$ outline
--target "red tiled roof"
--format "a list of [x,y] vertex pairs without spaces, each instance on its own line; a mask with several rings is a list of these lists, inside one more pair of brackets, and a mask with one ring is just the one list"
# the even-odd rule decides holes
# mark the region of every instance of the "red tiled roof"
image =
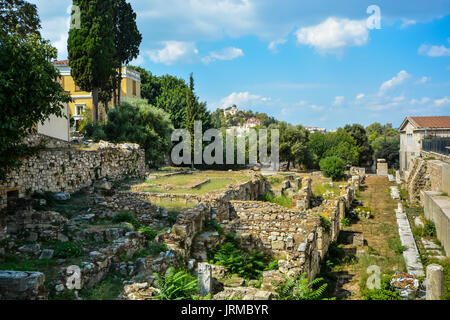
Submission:
[[67,65],[69,64],[69,60],[62,60],[60,61],[53,61],[52,63],[55,65]]
[[450,116],[433,116],[429,117],[410,117],[411,120],[420,128],[450,128]]

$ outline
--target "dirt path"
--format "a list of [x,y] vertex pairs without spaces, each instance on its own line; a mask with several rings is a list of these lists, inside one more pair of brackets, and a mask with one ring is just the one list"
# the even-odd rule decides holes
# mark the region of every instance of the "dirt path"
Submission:
[[[393,246],[399,239],[397,225],[394,211],[398,203],[390,198],[389,189],[390,183],[387,177],[371,176],[367,176],[365,184],[357,196],[357,199],[362,201],[362,206],[372,208],[374,217],[371,219],[362,219],[348,227],[343,228],[339,241],[343,246],[348,258],[356,254],[356,258],[351,262],[343,263],[333,269],[334,273],[337,277],[336,289],[335,293],[338,298],[357,300],[361,299],[360,290],[360,282],[367,277],[366,271],[368,266],[374,264],[379,266],[384,274],[391,274],[395,271],[399,270],[403,271],[405,267],[402,254],[394,251]],[[364,240],[364,246],[358,248],[346,239],[351,238],[354,233],[362,233]],[[343,259],[348,262],[351,259]]]

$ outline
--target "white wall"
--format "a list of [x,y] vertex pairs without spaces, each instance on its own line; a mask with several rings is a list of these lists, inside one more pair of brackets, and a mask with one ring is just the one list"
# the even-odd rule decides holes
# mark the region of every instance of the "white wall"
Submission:
[[50,116],[50,118],[42,124],[40,122],[38,125],[38,133],[65,141],[69,141],[70,114],[69,105],[66,103],[62,111],[62,112],[65,117],[58,117],[54,115]]

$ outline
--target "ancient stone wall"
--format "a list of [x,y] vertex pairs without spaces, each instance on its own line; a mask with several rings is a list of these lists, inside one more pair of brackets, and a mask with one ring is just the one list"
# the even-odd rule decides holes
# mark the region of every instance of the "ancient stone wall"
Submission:
[[157,241],[161,241],[166,243],[170,249],[181,251],[181,254],[186,257],[190,256],[193,243],[195,237],[203,230],[204,220],[213,218],[225,224],[235,216],[235,212],[230,204],[231,200],[255,200],[268,190],[268,185],[265,179],[261,176],[256,176],[247,182],[231,186],[224,191],[203,196],[201,201],[198,205],[191,209],[187,209],[178,216],[176,224],[173,227],[171,233],[158,236]]
[[44,191],[72,193],[83,187],[92,185],[95,180],[102,178],[114,180],[130,177],[143,177],[145,173],[145,152],[135,144],[126,144],[116,145],[102,142],[96,150],[85,150],[73,148],[55,139],[47,139],[50,146],[43,150],[37,155],[23,161],[23,165],[9,173],[6,182],[0,186],[0,209],[7,206],[7,192],[15,190],[19,191],[19,197],[23,197],[35,191]]
[[45,277],[44,273],[36,272],[10,271],[0,271],[0,300],[43,300],[47,299],[48,295],[44,285]]

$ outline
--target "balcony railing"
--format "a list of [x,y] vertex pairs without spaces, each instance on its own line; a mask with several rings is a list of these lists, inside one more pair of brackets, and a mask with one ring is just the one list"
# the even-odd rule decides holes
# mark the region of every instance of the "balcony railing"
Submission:
[[434,138],[424,139],[422,141],[422,149],[423,151],[432,152],[448,156],[450,156],[450,137],[436,138],[438,137]]

